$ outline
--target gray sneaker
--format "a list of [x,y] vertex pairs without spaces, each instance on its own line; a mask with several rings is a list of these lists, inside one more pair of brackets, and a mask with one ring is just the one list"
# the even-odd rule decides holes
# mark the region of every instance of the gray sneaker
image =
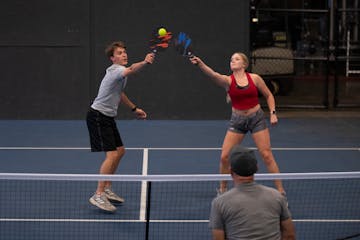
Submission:
[[126,202],[125,201],[125,200],[112,191],[110,188],[105,188],[105,195],[109,201],[120,203]]
[[105,211],[110,212],[114,212],[116,211],[116,207],[111,204],[105,195],[105,193],[103,193],[100,195],[99,195],[95,193],[89,200],[90,203],[99,208]]

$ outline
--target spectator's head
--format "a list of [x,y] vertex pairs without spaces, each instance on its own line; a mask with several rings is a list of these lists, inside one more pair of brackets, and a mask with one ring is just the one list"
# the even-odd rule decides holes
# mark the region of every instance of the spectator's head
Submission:
[[244,177],[248,177],[254,175],[257,171],[258,169],[256,157],[254,151],[240,146],[241,145],[236,145],[231,149],[229,157],[231,172],[236,174],[236,175]]

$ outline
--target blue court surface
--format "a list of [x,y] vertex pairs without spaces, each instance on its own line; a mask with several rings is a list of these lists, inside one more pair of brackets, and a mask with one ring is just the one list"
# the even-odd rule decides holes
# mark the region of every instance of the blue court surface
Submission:
[[[2,191],[0,198],[0,239],[145,239],[145,217],[143,193],[148,190],[143,182],[115,182],[113,188],[127,199],[114,214],[106,214],[96,209],[87,202],[97,186],[95,181],[20,181],[0,180],[0,187]],[[117,122],[127,151],[120,164],[117,175],[164,175],[217,174],[222,143],[227,127],[227,120],[192,121],[129,120]],[[89,142],[85,121],[12,121],[1,120],[0,125],[0,173],[7,173],[96,174],[104,157],[104,153],[90,153]],[[319,117],[303,118],[281,118],[278,125],[270,128],[273,152],[282,173],[337,172],[360,171],[360,117],[331,118]],[[344,180],[289,180],[284,182],[297,232],[297,239],[339,239],[360,233],[360,189],[359,180],[350,179]],[[211,201],[216,194],[217,181],[208,182],[151,182],[151,203],[149,239],[212,239],[207,224]],[[255,147],[249,134],[242,144],[247,147]],[[268,173],[260,159],[259,164],[259,173]],[[272,181],[260,182],[272,186]]]

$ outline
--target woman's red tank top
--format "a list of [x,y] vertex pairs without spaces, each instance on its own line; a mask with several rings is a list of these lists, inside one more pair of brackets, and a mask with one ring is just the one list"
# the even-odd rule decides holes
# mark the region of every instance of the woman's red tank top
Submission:
[[233,109],[234,108],[240,110],[244,110],[249,109],[259,104],[258,91],[249,73],[246,72],[246,76],[248,80],[248,86],[244,87],[241,87],[237,85],[235,78],[233,74],[231,76],[231,83],[229,88],[228,93],[231,99]]

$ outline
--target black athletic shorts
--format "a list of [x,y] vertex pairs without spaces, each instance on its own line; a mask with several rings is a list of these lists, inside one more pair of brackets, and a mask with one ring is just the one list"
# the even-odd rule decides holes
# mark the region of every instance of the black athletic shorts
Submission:
[[107,116],[96,110],[90,108],[87,114],[86,120],[90,138],[91,147],[91,151],[95,152],[106,151],[104,152],[110,151],[114,151],[118,147],[124,146],[114,119],[115,118]]

